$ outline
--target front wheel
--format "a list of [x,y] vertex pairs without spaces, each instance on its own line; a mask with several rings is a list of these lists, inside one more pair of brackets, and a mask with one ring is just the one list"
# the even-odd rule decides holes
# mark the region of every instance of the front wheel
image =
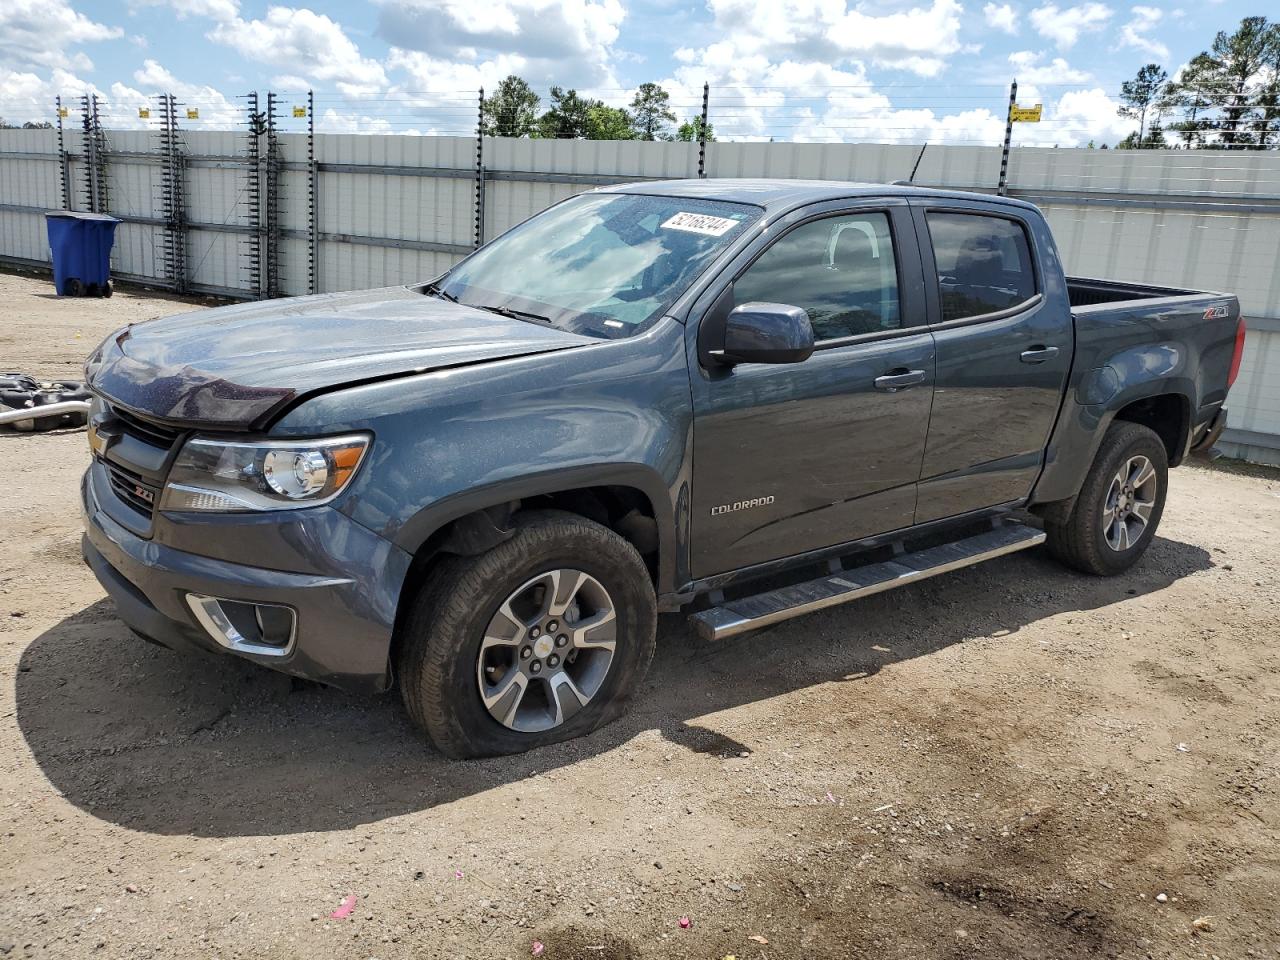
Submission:
[[546,511],[520,517],[513,537],[479,556],[444,560],[415,599],[406,624],[399,658],[401,693],[410,716],[444,754],[460,758],[514,753],[586,734],[618,717],[648,670],[655,646],[656,598],[647,567],[634,547],[612,530],[574,514]]
[[1046,522],[1047,545],[1057,559],[1080,571],[1102,576],[1117,575],[1132,566],[1148,548],[1161,519],[1167,495],[1168,477],[1167,453],[1162,440],[1150,429],[1137,423],[1117,422],[1109,428],[1067,519],[1061,523]]

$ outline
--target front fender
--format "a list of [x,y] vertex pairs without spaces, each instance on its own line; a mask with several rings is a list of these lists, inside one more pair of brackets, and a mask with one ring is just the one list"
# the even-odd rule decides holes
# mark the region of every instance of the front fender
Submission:
[[406,519],[399,529],[395,542],[409,553],[415,552],[436,532],[455,520],[480,510],[514,501],[576,489],[601,486],[619,486],[637,490],[647,498],[654,512],[659,540],[659,558],[658,581],[660,592],[672,592],[676,578],[676,518],[667,484],[655,469],[644,463],[605,462],[508,477],[504,480],[471,488],[433,502]]
[[681,324],[668,318],[636,337],[352,387],[314,398],[294,410],[271,431],[278,434],[311,435],[320,432],[373,431],[374,441],[359,474],[336,507],[408,552],[415,552],[437,529],[467,513],[513,500],[582,487],[612,485],[636,488],[649,499],[657,522],[660,548],[659,591],[666,592],[687,577],[687,507],[692,429],[690,393]]

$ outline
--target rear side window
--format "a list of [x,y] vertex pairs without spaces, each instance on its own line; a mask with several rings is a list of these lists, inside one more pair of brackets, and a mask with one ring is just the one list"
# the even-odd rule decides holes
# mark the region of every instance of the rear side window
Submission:
[[776,302],[801,307],[808,314],[818,342],[896,329],[901,325],[896,261],[888,219],[884,213],[868,212],[820,219],[797,227],[777,240],[734,283],[734,302],[739,305],[755,301]]
[[1030,300],[1036,293],[1035,277],[1025,230],[1018,222],[1002,218],[969,214],[929,212],[927,220],[938,276],[943,321],[961,319],[1007,310]]

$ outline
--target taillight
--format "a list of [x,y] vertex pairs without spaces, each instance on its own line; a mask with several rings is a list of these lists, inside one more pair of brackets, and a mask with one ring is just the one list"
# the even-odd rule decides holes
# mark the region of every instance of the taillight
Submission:
[[1241,366],[1246,334],[1246,326],[1244,318],[1240,317],[1238,321],[1234,350],[1229,370],[1227,384],[1229,390],[1237,378]]

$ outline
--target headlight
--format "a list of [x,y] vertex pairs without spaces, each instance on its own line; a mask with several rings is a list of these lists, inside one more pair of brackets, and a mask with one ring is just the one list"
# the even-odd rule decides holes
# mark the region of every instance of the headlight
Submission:
[[369,435],[350,435],[323,439],[264,441],[246,443],[194,438],[185,443],[171,471],[160,501],[160,510],[234,512],[292,509],[319,505],[333,499],[353,478],[371,441]]

